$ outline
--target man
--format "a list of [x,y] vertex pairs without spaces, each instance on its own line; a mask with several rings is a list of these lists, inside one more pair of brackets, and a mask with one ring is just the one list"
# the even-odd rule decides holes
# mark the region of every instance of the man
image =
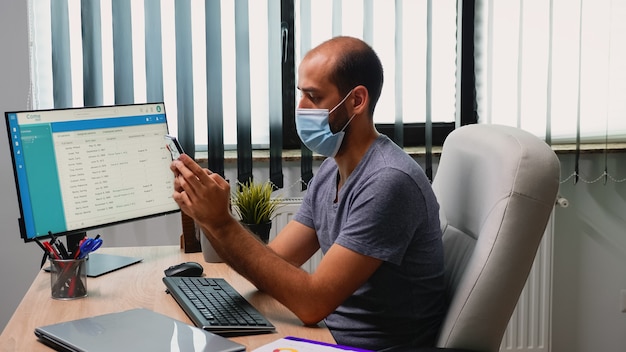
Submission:
[[[348,37],[336,37],[308,52],[299,68],[298,89],[303,93],[295,116],[298,133],[305,144],[314,151],[327,156],[310,184],[299,212],[269,245],[265,246],[251,236],[231,215],[229,208],[230,189],[228,183],[218,175],[200,167],[186,155],[171,164],[176,177],[174,198],[183,210],[196,220],[221,258],[260,289],[274,297],[292,311],[306,324],[316,324],[324,318],[337,343],[374,350],[403,346],[429,346],[434,344],[445,309],[443,273],[443,256],[437,203],[429,182],[420,166],[390,140],[376,131],[373,121],[373,112],[382,88],[383,76],[381,63],[374,51],[363,41]],[[324,256],[315,272],[310,274],[298,268],[321,247]]]

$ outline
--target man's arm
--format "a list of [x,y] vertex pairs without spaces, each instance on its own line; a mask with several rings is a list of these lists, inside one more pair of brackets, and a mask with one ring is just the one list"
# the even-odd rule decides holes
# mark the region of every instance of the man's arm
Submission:
[[207,226],[203,227],[207,236],[222,259],[234,269],[249,280],[259,289],[271,295],[292,311],[306,324],[315,324],[331,313],[347,298],[368,279],[381,264],[380,260],[359,254],[339,245],[333,245],[323,258],[315,272],[310,274],[282,258],[248,233],[234,218],[232,221],[218,229]]
[[[315,272],[310,274],[291,263],[297,264],[312,254],[311,235],[313,230],[303,225],[293,222],[286,228],[291,234],[281,233],[277,243],[270,249],[255,238],[230,214],[228,203],[230,196],[230,188],[227,182],[218,175],[203,169],[187,156],[183,155],[180,160],[172,162],[172,168],[176,175],[174,198],[183,210],[201,225],[205,234],[221,258],[234,269],[249,280],[258,288],[274,297],[292,311],[306,324],[315,324],[332,312],[370,277],[381,264],[380,260],[360,254],[338,245],[333,245],[325,255]],[[306,245],[300,248],[306,250],[300,255],[293,254],[292,250],[298,246],[286,237],[292,237],[297,230],[302,230]]]
[[268,245],[268,247],[281,257],[296,267],[302,266],[305,262],[311,258],[320,247],[316,234],[314,230],[298,222],[292,220],[286,225]]

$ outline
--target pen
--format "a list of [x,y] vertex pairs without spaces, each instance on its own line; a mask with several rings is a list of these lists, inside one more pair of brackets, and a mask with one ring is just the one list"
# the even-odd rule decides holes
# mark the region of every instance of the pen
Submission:
[[57,247],[58,251],[63,259],[71,259],[67,250],[62,242],[58,241],[55,245]]
[[55,259],[59,260],[60,258],[59,254],[56,250],[50,243],[46,241],[46,242],[43,243],[43,245],[46,249],[50,256],[54,258]]
[[73,259],[78,259],[81,253],[81,248],[82,244],[86,241],[88,237],[86,235],[84,238],[80,240],[77,246],[75,251],[73,253]]
[[37,238],[34,238],[34,240],[41,249],[45,252],[47,252],[47,250],[43,245],[41,241]]
[[56,236],[49,231],[48,234],[49,232],[50,238],[50,244],[55,244],[57,240]]

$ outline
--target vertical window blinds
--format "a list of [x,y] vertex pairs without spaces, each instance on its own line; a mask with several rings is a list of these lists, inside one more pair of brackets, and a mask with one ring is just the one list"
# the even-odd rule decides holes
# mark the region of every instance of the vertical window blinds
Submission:
[[626,77],[626,42],[622,39],[626,31],[626,0],[586,0],[512,1],[476,0],[476,54],[479,122],[504,124],[520,127],[544,138],[549,144],[574,143],[576,147],[576,166],[572,176],[578,181],[578,163],[581,143],[608,143],[614,141],[623,141],[626,136]]
[[[294,67],[309,49],[335,35],[351,35],[364,39],[379,53],[386,73],[386,83],[376,113],[376,123],[395,125],[392,138],[401,146],[407,143],[404,126],[413,123],[425,124],[430,132],[433,122],[455,122],[456,106],[455,98],[457,29],[456,0],[421,1],[401,0],[256,0],[30,0],[31,53],[34,108],[41,108],[125,104],[149,101],[165,101],[171,133],[177,135],[188,154],[207,151],[209,168],[224,175],[224,149],[237,148],[238,181],[244,182],[252,177],[253,164],[252,149],[270,148],[270,178],[278,187],[282,187],[282,151],[285,135],[294,136],[293,113],[298,97],[294,94],[297,77],[284,77],[284,72],[296,73]],[[302,148],[302,178],[306,183],[312,176],[312,152]],[[426,145],[429,155],[433,137],[427,131]]]

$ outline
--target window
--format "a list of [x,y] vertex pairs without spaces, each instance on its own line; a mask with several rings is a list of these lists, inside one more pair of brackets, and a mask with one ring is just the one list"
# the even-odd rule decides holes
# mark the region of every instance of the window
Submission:
[[[352,0],[337,1],[331,0],[321,0],[309,1],[296,1],[296,32],[300,38],[296,46],[296,63],[310,49],[324,41],[338,35],[347,35],[363,39],[371,45],[381,58],[385,72],[385,82],[375,117],[376,123],[393,123],[398,116],[406,123],[425,122],[427,97],[431,95],[432,117],[433,122],[451,122],[455,120],[456,29],[456,0],[439,0],[431,2],[432,9],[430,15],[428,9],[429,1],[374,1]],[[431,87],[426,86],[429,79],[432,83]],[[433,33],[429,39],[429,31]]]
[[476,25],[477,79],[479,122],[504,124],[517,126],[555,143],[571,143],[579,137],[582,142],[598,142],[622,140],[626,135],[626,76],[626,41],[622,40],[626,29],[626,0],[607,0],[585,1],[580,0],[514,1],[477,0]]
[[[248,120],[251,146],[265,148],[269,145],[271,115],[293,107],[280,99],[294,96],[295,85],[281,88],[276,79],[280,79],[281,37],[281,0],[188,0],[103,0],[94,2],[75,0],[31,0],[33,104],[35,108],[114,104],[165,100],[171,134],[183,134],[191,127],[196,150],[206,150],[210,132],[217,126],[223,130],[223,144],[232,149],[241,142],[237,125]],[[456,46],[457,0],[400,0],[392,2],[387,0],[294,0],[292,16],[296,23],[294,36],[296,65],[307,50],[325,40],[337,35],[350,35],[365,39],[379,53],[385,69],[386,81],[376,114],[376,122],[382,124],[422,124],[427,121],[453,123],[455,119]],[[212,124],[207,107],[217,107],[221,122]],[[286,124],[282,134],[294,136],[296,130]],[[213,79],[212,72],[219,72],[221,76]],[[192,119],[193,123],[183,123],[183,119]]]

